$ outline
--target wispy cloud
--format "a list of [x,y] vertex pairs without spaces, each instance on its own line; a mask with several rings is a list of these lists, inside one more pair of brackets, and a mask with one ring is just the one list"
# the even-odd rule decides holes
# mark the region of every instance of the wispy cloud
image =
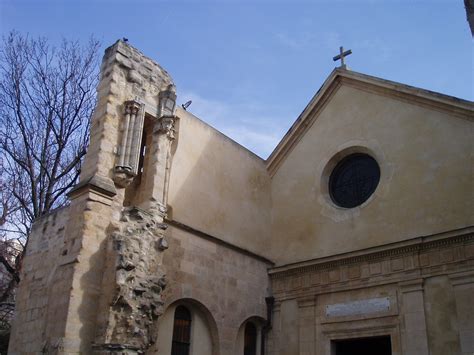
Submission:
[[267,157],[275,147],[283,135],[286,127],[280,123],[285,121],[285,118],[269,114],[268,109],[263,104],[255,103],[240,103],[226,102],[210,98],[206,98],[194,92],[183,90],[179,96],[184,100],[192,100],[192,104],[189,109],[191,113],[208,123],[237,142],[263,158]]
[[339,46],[343,45],[341,35],[337,32],[332,31],[328,31],[321,34],[322,43],[327,49],[334,50],[339,48]]
[[279,32],[274,34],[274,38],[278,44],[289,50],[296,51],[304,51],[302,50],[312,51],[321,50],[325,52],[329,51],[333,54],[336,55],[340,46],[362,51],[370,54],[370,57],[376,62],[386,62],[394,55],[394,48],[386,41],[379,37],[373,37],[352,41],[348,38],[343,36],[337,31],[326,31],[313,33],[309,31],[295,31],[293,32]]
[[316,38],[314,34],[307,32],[292,34],[284,32],[280,32],[275,34],[277,41],[282,45],[289,48],[298,50],[307,48],[311,46],[314,46],[314,42]]
[[366,39],[354,42],[354,47],[365,51],[368,53],[377,53],[374,55],[372,55],[375,61],[384,62],[388,60],[393,54],[394,49],[385,41],[379,38],[373,38],[369,39]]
[[302,50],[312,48],[322,48],[334,50],[334,48],[338,48],[341,44],[341,37],[339,33],[334,31],[320,32],[319,33],[308,31],[302,31],[298,32],[279,32],[274,34],[276,41],[281,45],[290,49],[297,50]]

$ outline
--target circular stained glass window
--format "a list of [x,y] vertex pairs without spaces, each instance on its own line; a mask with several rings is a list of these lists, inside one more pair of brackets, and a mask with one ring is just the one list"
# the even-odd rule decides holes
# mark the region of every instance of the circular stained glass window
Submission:
[[336,205],[346,208],[352,208],[360,205],[366,201],[374,192],[380,180],[380,169],[378,164],[374,158],[366,154],[356,153],[348,156],[341,160],[336,166],[332,172],[329,179],[329,190],[331,198]]

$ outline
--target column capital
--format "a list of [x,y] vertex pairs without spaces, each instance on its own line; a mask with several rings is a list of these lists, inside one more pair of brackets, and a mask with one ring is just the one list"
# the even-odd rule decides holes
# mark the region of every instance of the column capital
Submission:
[[175,124],[177,117],[173,115],[171,116],[164,116],[158,119],[158,120],[155,126],[153,133],[158,134],[165,134],[170,140],[174,140],[175,138],[175,134],[176,130],[175,128]]
[[124,102],[124,107],[126,115],[127,114],[137,114],[141,108],[142,106],[142,104],[138,101],[134,99],[133,100],[129,100]]

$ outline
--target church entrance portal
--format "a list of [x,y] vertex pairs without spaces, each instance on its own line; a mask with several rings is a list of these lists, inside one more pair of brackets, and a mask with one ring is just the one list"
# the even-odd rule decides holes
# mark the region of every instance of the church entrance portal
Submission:
[[391,355],[391,343],[390,336],[383,336],[379,337],[375,337],[363,338],[352,339],[336,340],[332,341],[332,348],[333,350],[332,355]]

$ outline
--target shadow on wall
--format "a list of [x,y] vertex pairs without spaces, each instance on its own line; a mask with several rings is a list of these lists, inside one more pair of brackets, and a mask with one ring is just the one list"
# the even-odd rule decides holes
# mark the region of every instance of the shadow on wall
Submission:
[[169,218],[216,237],[244,249],[263,256],[269,257],[268,243],[271,207],[270,196],[270,178],[266,169],[265,161],[210,126],[183,110],[178,110],[178,128],[176,150],[171,167],[169,193]]
[[87,353],[91,350],[90,346],[95,343],[98,332],[98,328],[106,325],[106,322],[101,318],[108,314],[109,302],[106,302],[111,299],[111,295],[115,290],[114,284],[109,287],[105,287],[104,282],[109,279],[109,284],[115,281],[115,275],[111,278],[108,272],[115,272],[115,267],[106,267],[107,261],[111,262],[110,258],[107,252],[107,247],[110,240],[110,233],[109,228],[105,232],[107,236],[98,246],[97,251],[90,256],[89,260],[87,260],[89,271],[83,274],[80,280],[81,297],[82,301],[78,307],[77,313],[79,316],[81,326],[78,330],[78,337],[81,342],[80,348],[81,352]]

